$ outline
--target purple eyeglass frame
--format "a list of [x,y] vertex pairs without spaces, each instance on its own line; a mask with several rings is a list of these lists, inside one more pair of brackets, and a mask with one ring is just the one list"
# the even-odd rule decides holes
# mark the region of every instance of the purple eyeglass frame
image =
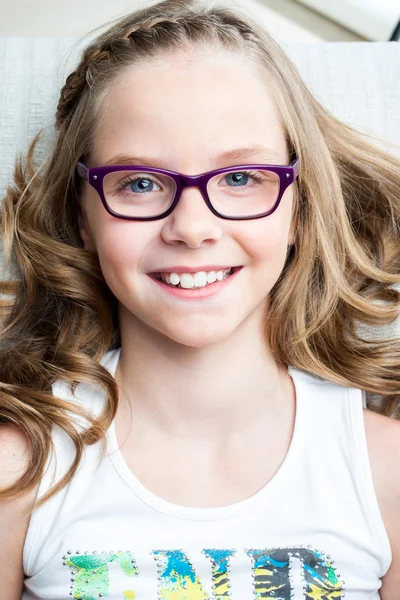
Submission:
[[[185,175],[177,172],[140,165],[114,165],[91,168],[79,161],[76,168],[78,175],[89,183],[97,192],[106,211],[114,217],[128,220],[143,221],[159,220],[168,216],[178,204],[183,189],[187,187],[195,187],[199,189],[206,204],[213,214],[220,218],[231,220],[249,220],[261,218],[268,216],[276,210],[286,189],[295,181],[299,174],[299,158],[296,158],[289,166],[281,165],[257,164],[236,165],[206,172],[198,175]],[[264,169],[276,173],[280,179],[280,185],[278,197],[273,207],[266,212],[254,216],[234,217],[223,215],[214,208],[208,196],[207,185],[210,179],[217,175],[241,169],[245,170],[254,169]],[[115,213],[108,205],[104,195],[103,186],[104,177],[110,172],[136,170],[167,175],[173,179],[176,185],[176,192],[170,207],[160,215],[148,217],[132,217]]]

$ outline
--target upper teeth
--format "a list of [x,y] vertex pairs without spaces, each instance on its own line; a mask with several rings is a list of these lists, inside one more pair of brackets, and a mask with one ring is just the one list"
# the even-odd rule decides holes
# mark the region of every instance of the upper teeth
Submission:
[[171,285],[176,286],[180,284],[182,288],[189,289],[195,287],[203,287],[218,280],[222,280],[231,274],[233,268],[227,268],[229,269],[218,271],[189,273],[183,273],[179,274],[175,273],[159,273],[162,280]]

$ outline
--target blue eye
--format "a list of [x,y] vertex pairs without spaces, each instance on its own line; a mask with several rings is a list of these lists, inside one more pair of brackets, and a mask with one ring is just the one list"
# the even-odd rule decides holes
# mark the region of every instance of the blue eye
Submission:
[[237,172],[233,173],[231,173],[226,176],[227,180],[230,178],[234,186],[239,186],[244,185],[248,182],[249,176],[247,173]]
[[149,179],[145,178],[137,178],[131,181],[125,186],[135,193],[139,193],[155,191],[153,186],[157,186],[160,189],[155,182]]

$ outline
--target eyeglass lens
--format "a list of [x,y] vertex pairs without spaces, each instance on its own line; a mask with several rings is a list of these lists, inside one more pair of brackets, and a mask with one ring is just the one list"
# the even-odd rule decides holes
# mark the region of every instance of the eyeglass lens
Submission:
[[[266,169],[257,170],[234,170],[216,175],[210,179],[207,185],[207,192],[211,203],[216,211],[225,216],[232,217],[254,216],[269,211],[275,204],[279,194],[280,184],[279,175]],[[108,205],[114,212],[123,216],[138,217],[150,217],[160,215],[168,210],[174,199],[176,191],[176,182],[170,177],[163,174],[140,171],[116,171],[108,174],[104,177],[103,186],[104,195]]]

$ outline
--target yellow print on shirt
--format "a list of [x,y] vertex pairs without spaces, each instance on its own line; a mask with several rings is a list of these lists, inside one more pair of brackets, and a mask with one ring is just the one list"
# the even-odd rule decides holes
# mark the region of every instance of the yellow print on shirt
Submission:
[[[301,600],[342,600],[344,596],[344,583],[340,580],[332,560],[322,552],[315,550],[310,546],[296,546],[298,547],[253,549],[244,551],[251,560],[253,581],[253,599],[258,600],[300,600],[299,595],[293,596],[293,584],[291,576],[291,558],[301,561],[303,569],[303,589]],[[232,549],[203,549],[203,553],[210,561],[210,578],[212,594],[207,593],[188,555],[182,550],[155,550],[151,553],[157,565],[155,572],[158,585],[157,598],[143,598],[143,600],[236,600],[231,588],[231,569],[230,558],[237,552]],[[81,600],[96,600],[110,595],[110,583],[109,564],[117,563],[128,577],[139,577],[139,570],[132,552],[73,553],[69,551],[63,557],[63,564],[70,568],[71,582],[70,597]],[[136,589],[121,591],[121,600],[136,600]]]

